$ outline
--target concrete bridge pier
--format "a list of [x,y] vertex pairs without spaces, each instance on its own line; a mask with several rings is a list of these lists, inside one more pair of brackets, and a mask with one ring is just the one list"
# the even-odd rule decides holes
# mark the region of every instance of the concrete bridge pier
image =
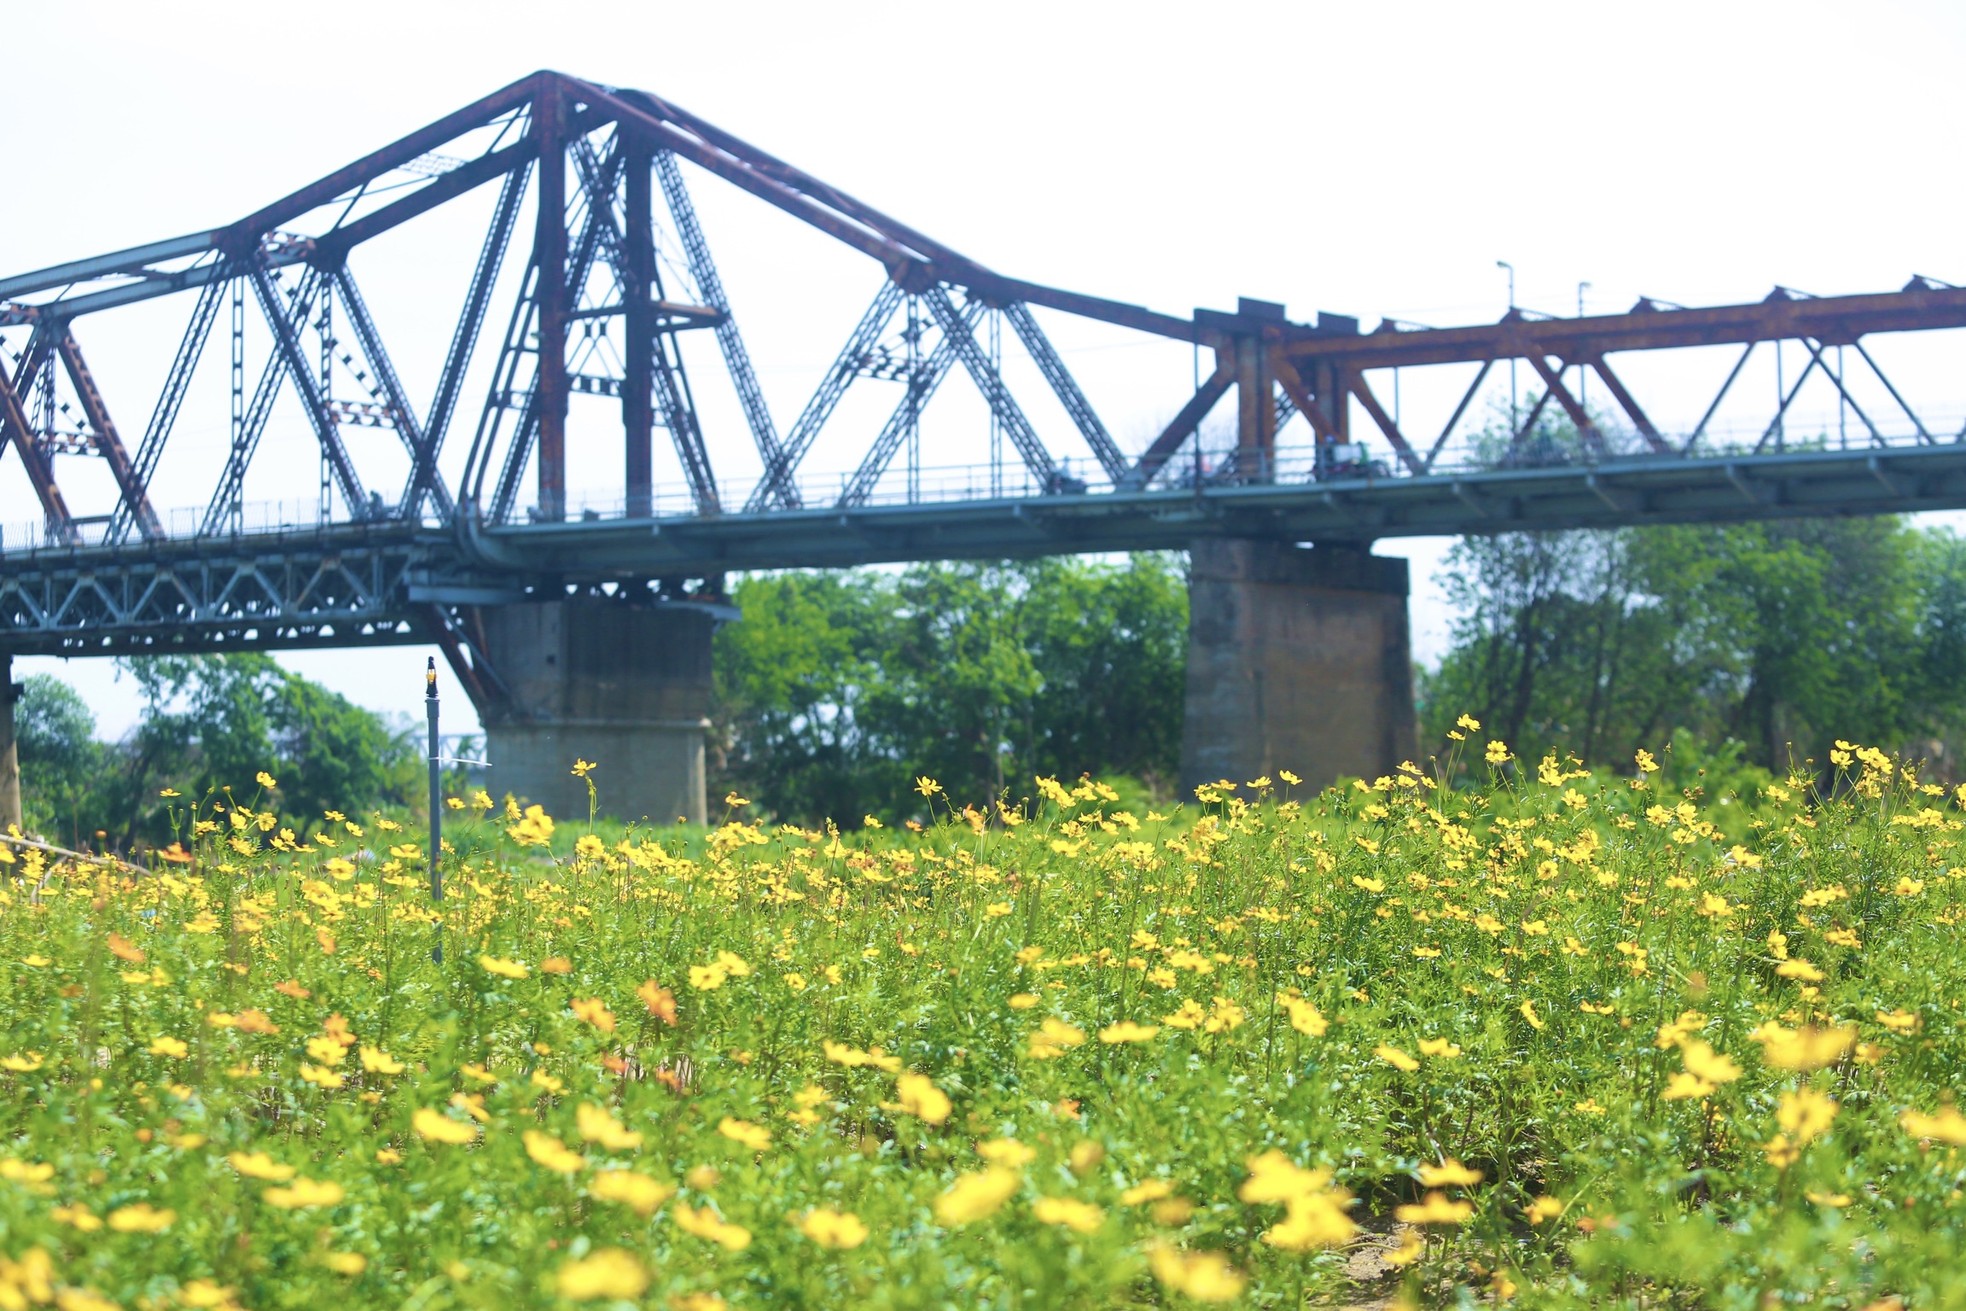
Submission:
[[1225,778],[1241,783],[1288,769],[1320,789],[1342,776],[1377,777],[1416,756],[1416,726],[1412,684],[1407,561],[1372,555],[1364,545],[1326,543],[1310,548],[1259,540],[1197,541],[1190,549],[1190,623],[1181,772],[1184,797],[1198,784]]
[[571,598],[489,607],[482,612],[484,651],[509,695],[479,708],[492,764],[484,786],[495,797],[511,793],[563,821],[585,817],[589,805],[586,784],[570,772],[578,758],[594,762],[600,813],[627,820],[706,822],[705,740],[711,691],[711,639],[719,616],[717,607],[597,598]]

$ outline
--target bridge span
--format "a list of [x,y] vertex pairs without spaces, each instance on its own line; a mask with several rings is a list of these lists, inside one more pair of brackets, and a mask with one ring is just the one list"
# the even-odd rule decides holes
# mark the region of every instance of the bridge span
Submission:
[[[656,96],[545,72],[523,79],[225,227],[0,279],[0,462],[39,506],[34,523],[0,527],[0,659],[437,642],[486,723],[499,788],[576,810],[575,755],[608,760],[626,814],[702,819],[710,633],[733,615],[721,585],[730,571],[1163,548],[1191,551],[1191,638],[1184,771],[1190,781],[1294,769],[1314,781],[1385,770],[1415,752],[1404,562],[1369,553],[1376,538],[1966,508],[1966,430],[1927,421],[1870,353],[1877,337],[1966,328],[1966,289],[1922,276],[1889,293],[1818,298],[1779,288],[1759,302],[1692,309],[1644,299],[1624,313],[1555,318],[1513,309],[1498,323],[1439,329],[1321,314],[1301,323],[1270,301],[1177,316],[1004,276]],[[832,364],[796,413],[768,399],[692,198],[690,178],[732,186],[875,263],[876,287]],[[354,274],[368,244],[477,193],[489,215],[442,356],[401,369]],[[1183,344],[1181,405],[1143,450],[1123,450],[1045,329],[1075,319]],[[78,340],[103,319],[170,296],[188,311],[157,348],[145,423],[131,444],[109,403],[132,394],[97,379]],[[1697,425],[1662,427],[1624,376],[1634,356],[1718,350],[1729,367]],[[1445,424],[1419,432],[1399,402],[1401,371],[1453,378]],[[10,696],[0,697],[0,822],[19,811]],[[1758,355],[1778,370],[1774,402],[1741,426],[1742,376]],[[157,490],[195,469],[217,473],[200,507],[160,511]],[[1499,423],[1483,415],[1502,368],[1526,368],[1531,394]],[[200,400],[225,403],[216,454],[177,434]],[[809,473],[814,447],[843,433],[854,464],[831,479]],[[1799,395],[1835,403],[1837,431],[1797,424]],[[748,477],[717,470],[715,435],[744,445]],[[970,407],[953,425],[930,402],[961,391]],[[936,470],[943,450],[987,453],[973,464]]]

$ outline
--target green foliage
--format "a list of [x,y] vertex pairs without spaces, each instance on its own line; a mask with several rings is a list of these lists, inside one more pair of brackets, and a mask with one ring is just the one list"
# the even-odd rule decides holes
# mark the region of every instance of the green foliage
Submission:
[[23,679],[23,692],[15,707],[18,760],[28,784],[23,791],[23,818],[28,831],[46,832],[78,844],[90,835],[81,826],[97,818],[91,806],[108,750],[94,739],[95,718],[83,700],[67,683],[51,675],[36,674]]
[[158,794],[166,782],[181,789],[233,789],[243,798],[257,793],[256,776],[264,770],[278,779],[282,808],[314,824],[329,807],[412,807],[419,801],[421,774],[407,731],[391,730],[381,718],[255,652],[225,655],[148,657],[125,662],[144,700],[144,716],[125,741],[112,745],[92,741],[94,719],[73,689],[48,675],[32,677],[20,711],[24,804],[28,826],[72,842],[86,841],[100,827],[119,845],[169,840],[168,808]]
[[[1091,782],[984,819],[936,799],[926,827],[836,834],[737,817],[711,830],[554,834],[477,803],[458,815],[442,907],[429,902],[417,837],[378,817],[327,845],[282,836],[310,817],[204,797],[177,802],[186,851],[140,875],[24,852],[0,862],[0,1091],[0,1307],[91,1307],[778,1308],[1510,1307],[1513,1311],[1966,1308],[1959,1071],[1966,1054],[1962,801],[1870,747],[1844,754],[1832,788],[1748,778],[1730,754],[1685,746],[1638,778],[1498,767],[1458,790],[1411,773],[1317,795],[1229,785],[1167,815],[1132,809]],[[1753,823],[1731,833],[1718,778],[1752,787]],[[1474,729],[1451,753],[1507,755]]]
[[809,821],[856,819],[880,800],[903,796],[910,776],[926,773],[962,800],[984,802],[1040,773],[1073,779],[1086,772],[1166,780],[1177,767],[1187,617],[1185,583],[1176,558],[1140,554],[1120,566],[1072,558],[1015,564],[925,564],[901,571],[748,576],[735,590],[744,619],[718,632],[715,660],[720,763],[715,787],[769,798],[780,814]]
[[1592,763],[1629,761],[1634,749],[1686,730],[1714,744],[1738,739],[1748,760],[1776,771],[1807,759],[1823,761],[1835,736],[1863,737],[1931,755],[1966,723],[1966,546],[1948,533],[1917,530],[1894,518],[1867,518],[1645,528],[1608,533],[1513,534],[1462,541],[1449,553],[1446,591],[1457,616],[1453,650],[1421,683],[1423,721],[1441,733],[1464,711],[1481,719],[1528,757],[1561,742]]

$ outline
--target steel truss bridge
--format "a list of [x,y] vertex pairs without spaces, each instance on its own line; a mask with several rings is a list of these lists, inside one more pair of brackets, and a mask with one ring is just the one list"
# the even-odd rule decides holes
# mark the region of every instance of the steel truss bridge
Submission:
[[[1866,343],[1881,335],[1966,327],[1966,290],[1926,277],[1881,294],[1815,298],[1780,289],[1756,303],[1690,309],[1646,299],[1625,313],[1557,319],[1514,309],[1499,323],[1444,329],[1322,315],[1304,324],[1267,301],[1180,317],[1003,275],[656,96],[544,71],[519,81],[224,227],[0,280],[0,460],[12,449],[39,504],[39,522],[0,535],[0,650],[69,655],[439,641],[480,704],[499,689],[483,650],[480,607],[539,597],[595,593],[688,606],[715,603],[727,570],[1185,546],[1212,537],[1359,542],[1383,537],[1966,507],[1966,433],[1927,424],[1878,365]],[[877,266],[878,286],[821,381],[796,412],[768,402],[690,190],[706,177],[772,206]],[[412,394],[355,277],[359,249],[483,188],[491,213],[430,393]],[[1180,383],[1193,393],[1143,450],[1122,448],[1052,343],[1039,314],[1182,343]],[[159,511],[152,494],[201,365],[230,365],[226,441],[209,497],[197,511]],[[120,425],[79,343],[85,329],[167,297],[188,311],[168,338],[146,328],[156,364],[141,428]],[[1671,434],[1654,423],[1622,372],[1632,356],[1699,347],[1737,348],[1732,367],[1697,427]],[[939,485],[922,461],[925,410],[954,379],[988,429],[990,461]],[[1709,427],[1756,352],[1786,348],[1802,370],[1784,380],[1766,425],[1724,434]],[[273,514],[245,494],[285,412],[303,420],[275,464],[322,470],[307,507]],[[1386,397],[1389,376],[1460,365],[1459,402],[1442,428],[1418,431]],[[859,462],[840,477],[813,477],[805,463],[854,386],[886,390],[891,406],[845,435]],[[715,374],[756,462],[746,485],[714,469],[699,397]],[[1792,438],[1790,406],[1809,383],[1832,387],[1846,424],[1834,440]],[[1476,399],[1519,364],[1531,383],[1506,432],[1477,431]],[[569,497],[569,465],[589,479],[604,457],[614,495],[598,506]],[[569,420],[577,405],[610,432],[599,444]],[[71,470],[95,497],[63,490]]]

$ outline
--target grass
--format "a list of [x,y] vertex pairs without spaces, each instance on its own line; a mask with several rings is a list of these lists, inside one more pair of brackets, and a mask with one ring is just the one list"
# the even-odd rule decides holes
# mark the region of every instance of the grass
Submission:
[[375,815],[299,843],[273,792],[185,805],[181,848],[149,875],[14,854],[0,905],[0,954],[11,980],[0,1018],[0,1309],[26,1307],[934,1306],[1383,1305],[1940,1307],[1966,1305],[1966,1117],[1953,1107],[1966,1047],[1965,883],[1957,802],[1877,752],[1842,750],[1831,796],[1796,777],[1726,797],[1508,758],[1491,743],[1487,783],[1453,789],[1415,771],[1315,796],[1273,779],[1214,787],[1170,815],[1121,811],[1109,789],[1044,781],[1025,807],[957,808],[925,780],[926,828],[843,834],[731,820],[706,833],[609,831],[469,806],[451,818],[441,927],[414,835]]

